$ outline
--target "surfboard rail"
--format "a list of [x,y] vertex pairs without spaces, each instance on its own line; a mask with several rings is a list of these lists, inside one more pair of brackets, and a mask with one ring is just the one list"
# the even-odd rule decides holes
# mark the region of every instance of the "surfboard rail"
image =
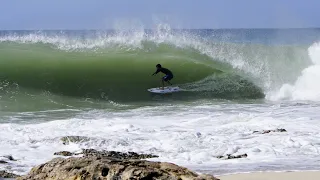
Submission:
[[148,89],[149,92],[163,94],[176,92],[180,91],[180,88],[177,86],[173,87],[164,87],[164,89],[163,89],[160,87],[152,88]]

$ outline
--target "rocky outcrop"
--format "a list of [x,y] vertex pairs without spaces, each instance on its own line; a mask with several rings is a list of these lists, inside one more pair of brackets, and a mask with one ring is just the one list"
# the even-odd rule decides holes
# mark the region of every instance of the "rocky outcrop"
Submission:
[[[41,180],[45,179],[56,180],[90,180],[94,179],[99,180],[176,180],[219,180],[211,175],[200,175],[185,168],[171,163],[163,162],[156,162],[144,160],[145,159],[158,157],[157,155],[149,154],[140,154],[133,152],[123,153],[125,152],[107,151],[100,151],[93,149],[84,149],[79,153],[75,153],[64,151],[54,153],[54,155],[67,156],[82,155],[82,157],[75,157],[63,158],[61,157],[55,158],[48,162],[35,167],[26,175],[18,178],[18,180]],[[67,136],[60,138],[63,144],[87,142],[93,139],[83,136]]]
[[92,157],[109,158],[115,158],[120,160],[129,159],[143,159],[159,157],[157,155],[147,154],[140,154],[133,152],[124,153],[115,151],[108,151],[102,150],[104,151],[100,151],[93,149],[83,149],[81,153],[72,153],[68,151],[62,151],[54,153],[54,155],[66,156],[81,155],[81,154],[85,157]]
[[54,155],[67,156],[71,156],[75,154],[68,151],[61,151],[59,152],[55,152]]
[[16,178],[20,176],[12,173],[5,172],[7,171],[0,170],[0,179],[3,178]]
[[71,157],[66,159],[64,158],[56,158],[44,164],[35,167],[25,176],[18,178],[18,180],[41,180],[45,179],[66,180],[87,180],[91,179],[110,180],[180,180],[219,180],[211,175],[200,175],[187,169],[188,168],[181,167],[171,163],[161,162],[156,162],[141,160],[127,159],[123,160],[115,158],[88,156],[85,157]]
[[235,155],[228,154],[225,156],[217,156],[217,158],[222,159],[231,159],[246,158],[247,156],[247,154]]
[[106,158],[106,157],[119,159],[123,160],[124,159],[143,159],[159,157],[157,155],[147,154],[140,154],[133,152],[124,153],[120,152],[112,151],[98,151],[94,149],[84,149],[82,152],[82,154],[86,157],[94,156],[97,157]]
[[253,133],[266,134],[272,132],[288,132],[284,129],[276,129],[274,130],[269,130],[257,131],[253,131]]

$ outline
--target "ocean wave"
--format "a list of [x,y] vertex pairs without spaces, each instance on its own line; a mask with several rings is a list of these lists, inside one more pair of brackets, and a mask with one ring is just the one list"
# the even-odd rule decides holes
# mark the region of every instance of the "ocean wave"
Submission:
[[143,30],[107,32],[101,31],[87,32],[41,32],[9,33],[0,36],[1,52],[4,58],[0,60],[3,65],[1,71],[1,76],[4,80],[16,83],[23,87],[48,91],[61,95],[80,97],[100,98],[115,101],[127,101],[150,100],[150,95],[145,89],[160,86],[160,77],[149,77],[155,70],[155,64],[160,63],[174,72],[175,76],[173,83],[188,90],[181,93],[181,98],[192,97],[219,98],[247,98],[252,99],[261,98],[280,87],[285,83],[292,82],[297,78],[302,69],[308,66],[308,54],[306,48],[301,46],[273,46],[264,44],[236,43],[225,41],[214,41],[214,34],[201,35],[190,31],[173,31],[169,28],[148,32]]

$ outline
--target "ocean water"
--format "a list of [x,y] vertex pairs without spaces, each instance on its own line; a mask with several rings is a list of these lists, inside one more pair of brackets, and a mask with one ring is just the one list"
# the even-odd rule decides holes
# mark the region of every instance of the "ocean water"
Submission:
[[[126,152],[131,151],[156,154],[160,157],[152,160],[170,162],[190,168],[198,172],[204,172],[218,175],[241,172],[295,170],[311,170],[320,168],[320,29],[221,29],[217,30],[203,29],[191,30],[171,29],[167,26],[159,26],[159,29],[148,30],[140,29],[123,30],[57,31],[0,31],[0,156],[11,155],[18,161],[11,161],[7,164],[0,164],[0,169],[24,175],[33,167],[54,158],[53,152],[65,150],[74,152],[86,148],[91,148]],[[158,62],[174,72],[174,78],[171,82],[181,88],[181,92],[163,95],[151,94],[146,89],[160,86],[162,74],[151,76]],[[70,135],[90,137],[90,141],[74,143],[63,145],[59,138]],[[224,160],[216,157],[228,154],[237,155],[247,153],[247,158]],[[272,132],[268,134],[253,133],[253,131],[273,130],[278,128],[285,128],[288,132]]]

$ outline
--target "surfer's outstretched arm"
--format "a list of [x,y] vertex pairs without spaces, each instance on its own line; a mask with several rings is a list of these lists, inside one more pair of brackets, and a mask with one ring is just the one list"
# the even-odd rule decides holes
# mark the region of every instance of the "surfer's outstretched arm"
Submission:
[[159,72],[161,71],[158,69],[157,68],[156,72],[153,73],[152,76],[158,73]]

